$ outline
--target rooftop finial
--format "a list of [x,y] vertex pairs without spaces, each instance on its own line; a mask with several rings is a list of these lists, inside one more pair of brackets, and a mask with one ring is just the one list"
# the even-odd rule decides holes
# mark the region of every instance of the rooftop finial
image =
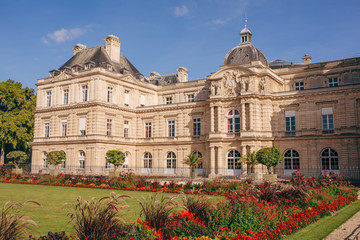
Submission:
[[245,14],[245,28],[247,28],[247,18]]

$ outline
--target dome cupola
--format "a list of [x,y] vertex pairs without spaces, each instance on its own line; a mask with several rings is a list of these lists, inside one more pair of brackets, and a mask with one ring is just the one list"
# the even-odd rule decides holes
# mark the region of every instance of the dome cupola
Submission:
[[252,61],[259,61],[263,63],[264,65],[269,66],[268,62],[266,58],[261,51],[254,47],[252,43],[251,42],[252,33],[251,32],[247,27],[247,19],[245,19],[245,27],[240,33],[240,44],[229,51],[225,57],[224,61],[224,65],[238,65],[250,63]]

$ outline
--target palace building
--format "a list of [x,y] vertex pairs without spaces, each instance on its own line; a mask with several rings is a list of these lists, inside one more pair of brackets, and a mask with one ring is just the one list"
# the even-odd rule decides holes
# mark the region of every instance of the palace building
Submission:
[[[204,162],[196,168],[199,175],[206,177],[245,177],[252,169],[238,159],[250,152],[255,152],[261,148],[274,146],[280,149],[284,156],[283,162],[274,171],[282,177],[290,176],[297,169],[309,176],[319,176],[322,171],[332,171],[350,179],[360,179],[360,57],[327,62],[311,63],[311,57],[305,53],[301,63],[292,63],[278,59],[269,63],[264,54],[252,44],[252,34],[246,25],[240,34],[240,43],[228,52],[220,69],[203,79],[188,82],[188,69],[180,66],[175,74],[163,75],[153,72],[147,77],[141,74],[138,70],[120,51],[121,42],[118,37],[111,35],[105,38],[105,46],[87,47],[79,43],[73,47],[74,54],[62,67],[50,71],[49,77],[37,80],[37,105],[35,113],[35,127],[32,145],[32,173],[47,173],[49,168],[46,160],[48,151],[63,150],[67,155],[60,167],[64,173],[106,175],[112,167],[105,162],[106,151],[121,150],[126,154],[125,169],[131,169],[141,175],[190,176],[190,168],[182,162],[185,157],[194,152],[204,157]],[[265,171],[265,167],[257,165],[254,172],[260,177]]]

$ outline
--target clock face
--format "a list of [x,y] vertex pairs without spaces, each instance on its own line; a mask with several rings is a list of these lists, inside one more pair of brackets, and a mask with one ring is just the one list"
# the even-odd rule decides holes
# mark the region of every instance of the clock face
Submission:
[[233,87],[235,84],[235,80],[233,79],[231,79],[228,84],[230,86],[228,87]]

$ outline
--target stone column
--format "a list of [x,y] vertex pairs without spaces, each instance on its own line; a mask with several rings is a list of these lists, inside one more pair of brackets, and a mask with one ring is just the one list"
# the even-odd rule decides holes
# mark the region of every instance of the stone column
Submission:
[[245,131],[246,129],[246,119],[245,108],[245,104],[241,104],[241,131]]
[[217,174],[221,175],[225,175],[225,166],[223,156],[223,151],[222,146],[219,146],[217,149]]
[[214,146],[210,146],[210,159],[209,164],[210,162],[209,166],[210,170],[209,178],[212,178],[216,176],[215,171],[215,148]]
[[[242,175],[245,179],[247,176],[247,164],[246,162],[242,162],[241,165],[241,169]],[[242,146],[241,149],[241,157],[242,157],[246,158],[247,154],[246,150],[246,146]]]
[[254,108],[254,104],[252,103],[250,104],[249,105],[249,116],[250,114],[249,119],[249,130],[253,130],[253,123],[254,119],[253,118]]
[[210,106],[210,132],[213,133],[214,131],[214,106]]
[[222,120],[221,122],[222,117],[220,116],[222,116],[221,112],[221,108],[219,105],[217,108],[217,120],[218,124],[217,128],[217,132],[220,132],[218,133],[222,132]]

